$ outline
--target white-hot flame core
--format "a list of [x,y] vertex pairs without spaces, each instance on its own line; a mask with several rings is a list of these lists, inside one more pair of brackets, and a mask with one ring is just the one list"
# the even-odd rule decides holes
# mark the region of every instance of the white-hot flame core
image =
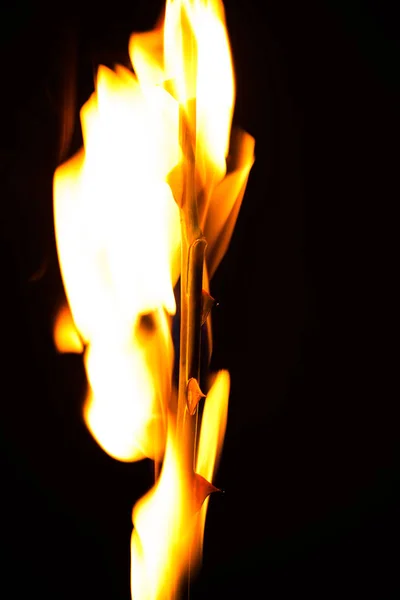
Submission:
[[[178,164],[180,154],[179,141],[176,135],[178,114],[176,101],[160,87],[143,91],[133,73],[121,68],[115,73],[104,67],[100,67],[95,92],[82,109],[81,116],[85,150],[57,170],[54,183],[56,235],[62,273],[74,322],[87,345],[85,360],[90,388],[84,413],[87,424],[99,444],[111,455],[122,460],[137,460],[147,456],[159,459],[165,440],[165,424],[161,427],[169,392],[173,353],[169,327],[162,312],[175,313],[173,285],[177,277],[180,246],[180,223],[179,210],[166,180],[168,172]],[[152,341],[140,332],[141,314],[158,313]],[[157,434],[161,437],[156,441],[152,438]]]

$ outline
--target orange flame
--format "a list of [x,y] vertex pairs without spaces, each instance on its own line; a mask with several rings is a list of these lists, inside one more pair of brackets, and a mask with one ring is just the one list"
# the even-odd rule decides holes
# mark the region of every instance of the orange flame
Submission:
[[[193,567],[198,566],[201,557],[202,543],[208,499],[199,507],[202,502],[192,493],[196,482],[189,478],[182,467],[179,454],[179,442],[175,439],[174,426],[169,426],[167,444],[161,475],[154,488],[135,505],[133,512],[134,529],[131,542],[131,582],[132,598],[139,600],[160,600],[167,598],[178,591],[190,555]],[[218,374],[207,399],[197,462],[197,473],[211,480],[222,446],[226,423],[229,389],[229,375],[225,371]]]
[[64,304],[60,308],[55,318],[53,336],[54,334],[54,342],[59,352],[66,353],[82,353],[84,349],[83,343],[74,324],[72,316],[68,306]]
[[[114,70],[99,66],[95,91],[80,112],[85,149],[57,169],[54,179],[54,207],[57,250],[70,313],[65,307],[57,317],[54,330],[55,343],[60,351],[83,352],[89,388],[83,411],[86,424],[101,447],[113,457],[127,462],[147,457],[163,462],[161,473],[153,489],[134,506],[133,517],[131,585],[134,600],[164,600],[178,594],[190,555],[193,568],[200,564],[205,519],[212,480],[222,447],[226,425],[230,375],[225,371],[218,373],[205,401],[194,472],[188,473],[183,465],[171,401],[177,392],[171,388],[174,352],[170,325],[176,309],[173,289],[180,276],[180,210],[186,159],[180,145],[182,121],[190,135],[194,162],[200,224],[208,243],[203,287],[208,291],[209,283],[229,245],[254,157],[254,138],[238,131],[227,171],[227,164],[235,91],[233,67],[221,0],[167,0],[164,20],[151,32],[131,35],[129,51],[134,73],[118,65]],[[210,317],[206,320],[210,337]]]

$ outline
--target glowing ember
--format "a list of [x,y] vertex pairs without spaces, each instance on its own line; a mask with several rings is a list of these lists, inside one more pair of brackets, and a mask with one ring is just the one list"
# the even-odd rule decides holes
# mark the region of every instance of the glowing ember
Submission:
[[[55,229],[61,270],[69,306],[61,310],[55,322],[54,339],[59,351],[83,352],[88,382],[88,392],[84,408],[85,423],[103,449],[118,460],[133,461],[147,457],[162,462],[161,473],[153,489],[134,506],[133,515],[131,586],[134,600],[160,600],[178,595],[189,570],[200,564],[208,495],[215,489],[211,484],[221,450],[226,426],[230,374],[224,371],[216,375],[206,399],[198,435],[197,405],[204,397],[198,384],[201,323],[211,345],[209,282],[228,247],[253,159],[254,140],[243,132],[237,133],[230,157],[230,172],[226,168],[235,91],[231,57],[222,4],[216,0],[167,0],[164,22],[152,32],[131,35],[129,50],[134,73],[118,65],[114,71],[99,67],[95,92],[81,110],[84,150],[57,169],[54,180]],[[175,305],[174,288],[180,280],[181,304],[180,389],[172,388],[174,351],[171,332]]]

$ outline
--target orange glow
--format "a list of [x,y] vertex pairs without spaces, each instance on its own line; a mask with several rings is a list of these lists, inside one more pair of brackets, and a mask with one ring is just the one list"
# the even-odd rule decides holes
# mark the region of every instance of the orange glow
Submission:
[[[177,393],[172,384],[174,353],[171,330],[175,307],[174,289],[180,277],[182,200],[188,161],[192,162],[200,227],[208,243],[203,275],[203,287],[208,293],[210,281],[228,248],[254,157],[254,139],[243,131],[230,136],[235,96],[235,81],[223,6],[221,0],[167,0],[165,16],[152,32],[133,34],[128,43],[133,72],[117,64],[114,70],[99,66],[94,93],[80,111],[84,148],[56,171],[54,179],[54,207],[56,238],[62,277],[70,310],[62,309],[55,322],[54,337],[58,350],[83,352],[89,390],[83,409],[86,424],[99,445],[111,456],[122,461],[135,461],[147,457],[162,463],[161,472],[153,488],[133,508],[134,527],[131,544],[131,584],[133,600],[168,600],[178,597],[190,561],[192,572],[200,565],[208,497],[223,445],[227,419],[230,379],[228,371],[217,373],[207,396],[197,436],[197,459],[185,460],[185,448],[176,425],[175,401]],[[208,315],[205,328],[212,348],[211,319]],[[189,145],[184,147],[182,130]]]
[[58,312],[54,324],[54,333],[53,331],[55,345],[58,351],[64,353],[82,353],[84,348],[81,338],[80,338],[76,328],[70,311],[68,305],[63,305]]

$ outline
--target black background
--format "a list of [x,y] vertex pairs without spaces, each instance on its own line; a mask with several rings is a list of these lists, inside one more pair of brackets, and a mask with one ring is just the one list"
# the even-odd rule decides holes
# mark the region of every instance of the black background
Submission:
[[[231,246],[213,281],[211,290],[221,304],[214,314],[215,342],[213,369],[227,367],[233,375],[229,419],[222,463],[215,483],[227,491],[210,502],[203,569],[193,588],[193,598],[224,598],[234,593],[246,598],[359,597],[367,592],[376,598],[398,598],[399,479],[396,374],[394,289],[398,271],[395,257],[398,150],[397,118],[399,84],[395,21],[385,2],[249,1],[225,2],[237,79],[236,123],[256,137],[256,158]],[[129,600],[131,507],[152,483],[151,463],[123,464],[109,458],[92,439],[80,418],[85,379],[80,357],[56,355],[52,342],[52,318],[63,296],[55,249],[52,216],[52,177],[55,167],[81,145],[77,112],[92,90],[95,65],[127,61],[127,44],[131,31],[151,29],[163,3],[117,0],[107,5],[17,3],[1,9],[2,80],[1,103],[1,414],[1,596],[10,600],[24,597]]]

